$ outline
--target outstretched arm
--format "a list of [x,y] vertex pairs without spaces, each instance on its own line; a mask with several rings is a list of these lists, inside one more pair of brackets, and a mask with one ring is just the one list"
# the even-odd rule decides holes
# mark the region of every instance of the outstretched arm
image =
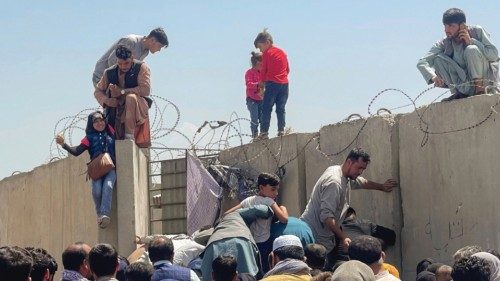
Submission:
[[241,204],[239,204],[235,206],[226,211],[224,214],[225,215],[229,213],[233,212],[241,208],[242,207]]
[[66,144],[65,141],[64,136],[61,134],[60,134],[56,136],[56,143],[57,143],[62,146],[61,147],[74,156],[78,156],[88,149],[88,147],[83,144],[79,144],[78,146],[74,146],[72,147]]
[[87,150],[87,149],[88,148],[81,144],[77,146],[73,146],[73,147],[70,146],[65,143],[62,146],[62,148],[66,150],[66,151],[74,156],[78,156],[83,153],[83,152]]
[[387,192],[389,192],[393,190],[394,188],[398,186],[398,182],[393,179],[389,179],[384,183],[383,184],[367,180],[362,186],[363,189],[376,190]]

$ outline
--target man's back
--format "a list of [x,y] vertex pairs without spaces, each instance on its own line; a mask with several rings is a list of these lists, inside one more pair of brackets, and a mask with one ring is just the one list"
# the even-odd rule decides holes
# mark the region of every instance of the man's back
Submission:
[[172,280],[183,280],[190,281],[191,279],[190,275],[191,271],[190,269],[168,263],[162,263],[164,264],[157,265],[155,266],[155,270],[151,279],[151,281]]
[[121,38],[112,45],[103,55],[97,62],[94,71],[92,81],[93,79],[94,84],[98,83],[104,72],[108,68],[115,64],[117,59],[115,55],[116,46],[123,45],[130,49],[134,58],[135,59],[141,61],[149,54],[148,50],[143,47],[142,39],[145,37],[141,35],[130,34]]

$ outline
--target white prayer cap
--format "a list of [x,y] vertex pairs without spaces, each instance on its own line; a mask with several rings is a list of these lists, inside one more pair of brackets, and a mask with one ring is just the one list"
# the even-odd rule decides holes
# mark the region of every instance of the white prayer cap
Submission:
[[278,237],[274,240],[272,249],[273,251],[284,246],[297,246],[302,248],[302,244],[300,240],[297,236],[293,235],[283,235]]

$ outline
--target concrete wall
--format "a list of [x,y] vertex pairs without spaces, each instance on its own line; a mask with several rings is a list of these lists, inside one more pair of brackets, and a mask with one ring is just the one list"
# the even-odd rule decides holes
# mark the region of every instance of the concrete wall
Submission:
[[135,236],[145,236],[149,234],[149,210],[149,191],[148,150],[138,148],[132,140],[116,141],[117,169],[117,195],[116,199],[117,205],[117,217],[116,221],[118,226],[117,231],[117,248],[119,253],[123,256],[127,256],[137,248],[134,242]]
[[[496,149],[500,144],[498,114],[490,109],[498,102],[499,96],[484,96],[445,103],[438,103],[419,109],[430,131],[435,132],[451,131],[471,127],[481,122],[479,126],[467,130],[442,134],[430,134],[427,139],[419,127],[420,119],[416,112],[403,115],[370,118],[355,142],[349,145],[363,125],[363,120],[325,126],[319,130],[319,137],[306,146],[304,156],[296,159],[305,163],[289,163],[281,192],[284,205],[293,209],[290,213],[295,216],[300,214],[315,183],[326,167],[343,162],[350,148],[361,147],[371,153],[372,161],[363,176],[374,181],[383,182],[390,177],[399,181],[400,186],[391,193],[372,191],[356,191],[352,193],[351,205],[357,210],[359,217],[371,220],[381,225],[395,229],[398,237],[396,246],[388,251],[388,261],[398,266],[401,270],[403,281],[415,278],[415,265],[424,258],[429,257],[451,265],[453,253],[462,246],[476,244],[486,248],[500,248],[500,208],[497,203],[500,193],[496,163],[500,156],[500,150]],[[233,165],[252,171],[275,171],[276,161],[270,152],[281,159],[296,155],[307,135],[298,134],[285,137],[272,139],[268,143],[269,150],[259,142],[221,152],[221,161],[226,164]],[[328,157],[324,155],[338,152],[346,147],[350,147],[339,155]],[[245,158],[252,160],[244,163]],[[282,144],[281,154],[279,148]]]
[[[497,203],[500,193],[496,163],[500,156],[498,135],[500,131],[497,113],[491,113],[491,117],[475,128],[447,134],[431,134],[422,142],[424,135],[419,128],[420,119],[416,112],[404,115],[370,118],[357,139],[347,150],[337,156],[325,157],[324,153],[331,154],[341,150],[350,144],[363,124],[362,120],[325,126],[319,130],[319,138],[311,140],[316,134],[295,134],[230,149],[220,153],[220,161],[224,164],[238,166],[255,176],[262,171],[276,172],[277,168],[292,159],[285,167],[286,171],[280,192],[282,202],[293,216],[299,216],[306,205],[308,196],[317,180],[327,166],[342,163],[350,147],[363,147],[372,155],[372,161],[363,175],[367,178],[381,183],[391,177],[400,182],[400,187],[391,193],[372,191],[353,191],[351,203],[360,216],[396,230],[398,234],[398,245],[388,252],[389,261],[401,267],[403,280],[414,279],[416,263],[427,256],[451,265],[451,254],[464,245],[477,244],[485,248],[500,248],[500,208]],[[0,245],[36,246],[45,248],[60,261],[60,254],[66,245],[79,240],[94,244],[99,241],[107,241],[117,245],[122,256],[136,247],[132,243],[134,235],[148,234],[149,215],[148,198],[147,154],[136,148],[130,140],[117,143],[119,180],[113,207],[112,224],[106,231],[97,231],[89,183],[85,182],[85,164],[87,157],[70,157],[0,181]],[[467,128],[484,120],[500,96],[484,96],[434,105],[419,109],[430,131],[439,132]],[[165,186],[176,187],[186,179],[161,179]],[[163,200],[182,200],[182,195],[165,193]],[[223,210],[237,203],[224,201]],[[164,215],[174,214],[164,210]]]
[[[430,135],[426,145],[421,146],[424,134],[418,129],[420,120],[415,112],[402,117],[399,124],[400,156],[400,177],[404,215],[404,225],[402,233],[404,277],[413,276],[417,262],[426,257],[432,257],[437,260],[448,264],[452,263],[452,254],[464,245],[476,244],[486,248],[500,249],[500,209],[498,202],[500,194],[497,162],[500,157],[500,123],[496,122],[499,116],[495,113],[482,125],[474,129],[454,133]],[[490,107],[498,101],[499,95],[478,97],[446,103],[434,104],[429,107],[423,118],[429,125],[429,130],[435,132],[454,130],[468,127],[483,120],[490,113]]]
[[[48,250],[58,262],[59,268],[63,268],[60,255],[67,245],[77,241],[84,241],[92,246],[98,242],[98,234],[94,204],[92,200],[90,183],[85,181],[86,162],[89,156],[83,155],[79,157],[71,157],[38,167],[31,171],[6,178],[0,181],[0,245],[10,245],[42,247]],[[59,280],[59,276],[56,276],[55,280]]]
[[116,141],[118,181],[113,193],[112,217],[112,224],[103,230],[97,228],[95,209],[91,193],[90,181],[86,181],[86,163],[88,159],[87,153],[77,157],[71,156],[49,164],[38,167],[31,171],[6,178],[0,181],[0,245],[12,245],[41,247],[45,249],[57,260],[59,267],[55,280],[59,280],[63,267],[61,259],[61,254],[68,245],[77,241],[83,241],[91,246],[97,243],[104,242],[113,244],[121,255],[127,256],[137,247],[133,242],[136,235],[147,235],[149,223],[147,158],[144,152],[137,148],[132,141]]

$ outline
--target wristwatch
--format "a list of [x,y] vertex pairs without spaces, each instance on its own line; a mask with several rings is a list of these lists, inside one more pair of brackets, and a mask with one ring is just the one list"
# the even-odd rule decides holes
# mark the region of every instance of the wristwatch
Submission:
[[125,94],[125,90],[123,89],[119,92],[123,95]]

